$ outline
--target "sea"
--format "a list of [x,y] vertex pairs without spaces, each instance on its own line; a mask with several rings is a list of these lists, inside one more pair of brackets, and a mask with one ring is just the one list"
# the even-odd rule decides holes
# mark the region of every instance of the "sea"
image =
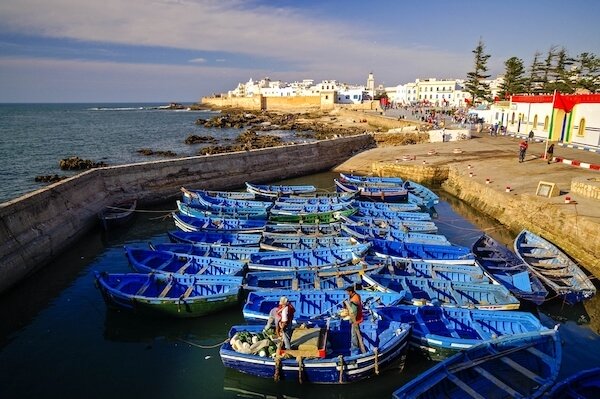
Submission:
[[[241,311],[242,304],[214,315],[186,320],[153,318],[107,309],[94,280],[95,272],[131,272],[124,254],[123,245],[147,247],[149,242],[168,242],[167,231],[176,229],[169,215],[176,205],[169,202],[141,210],[130,225],[106,233],[99,226],[87,233],[74,245],[49,264],[0,297],[0,398],[221,398],[322,398],[326,399],[389,398],[395,390],[435,364],[417,352],[409,352],[403,362],[372,379],[348,385],[315,385],[253,377],[223,367],[219,355],[219,344],[226,339],[231,326],[245,323]],[[7,200],[40,187],[31,183],[31,175],[57,173],[57,159],[73,155],[114,164],[147,160],[134,152],[139,148],[174,151],[180,154],[192,154],[198,149],[182,143],[189,134],[207,134],[207,129],[194,125],[196,118],[211,116],[207,112],[159,110],[155,104],[94,104],[26,105],[0,105],[3,164],[2,196]],[[600,296],[588,301],[571,306],[553,299],[538,307],[522,303],[521,310],[535,314],[546,327],[559,327],[563,351],[559,380],[579,371],[600,365]],[[470,246],[484,231],[509,246],[515,235],[463,202],[435,188],[442,200],[431,212],[441,234],[457,245]],[[326,172],[282,181],[286,184],[313,184],[322,190],[332,190],[335,173]],[[212,134],[235,137],[238,131],[208,131]]]

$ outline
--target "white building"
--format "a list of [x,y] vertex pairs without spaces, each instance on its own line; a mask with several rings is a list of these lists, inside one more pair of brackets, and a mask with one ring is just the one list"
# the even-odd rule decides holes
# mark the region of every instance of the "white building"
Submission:
[[403,105],[418,104],[416,103],[427,104],[437,106],[461,107],[466,105],[466,100],[470,99],[470,95],[464,91],[464,82],[458,79],[446,80],[439,80],[435,78],[430,78],[426,79],[417,79],[413,82],[408,83],[396,86],[396,92],[392,99],[398,104]]

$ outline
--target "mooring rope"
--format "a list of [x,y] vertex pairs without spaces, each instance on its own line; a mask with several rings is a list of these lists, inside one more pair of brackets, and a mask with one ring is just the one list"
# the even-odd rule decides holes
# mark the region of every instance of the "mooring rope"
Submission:
[[177,340],[202,349],[212,349],[220,346],[229,341],[229,339],[228,338],[223,341],[213,345],[202,345],[186,340],[182,338],[177,338]]

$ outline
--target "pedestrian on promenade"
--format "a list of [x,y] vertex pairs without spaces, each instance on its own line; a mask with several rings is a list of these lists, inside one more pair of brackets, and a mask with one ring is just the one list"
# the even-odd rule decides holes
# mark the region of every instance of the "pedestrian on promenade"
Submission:
[[530,140],[532,140],[534,137],[534,133],[532,129],[529,133],[528,138]]
[[550,144],[550,145],[547,150],[546,157],[548,165],[549,164],[552,162],[554,149],[554,144]]
[[528,149],[528,144],[527,140],[522,140],[519,145],[519,161],[520,163],[524,161],[527,149]]

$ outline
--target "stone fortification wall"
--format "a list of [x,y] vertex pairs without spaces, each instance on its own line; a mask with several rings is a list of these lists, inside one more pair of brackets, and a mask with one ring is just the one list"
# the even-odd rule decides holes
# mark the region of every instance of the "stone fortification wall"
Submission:
[[537,234],[543,233],[544,237],[554,243],[565,251],[596,276],[600,275],[600,240],[589,238],[598,236],[598,224],[587,218],[568,214],[561,210],[560,204],[552,204],[539,197],[529,194],[524,194],[517,196],[501,193],[462,174],[455,168],[450,167],[448,178],[441,186],[446,191],[502,223],[515,233],[525,228]]
[[265,109],[270,111],[273,110],[277,110],[290,111],[304,109],[321,109],[321,98],[318,96],[296,96],[294,97],[264,97]]
[[264,109],[263,98],[262,96],[255,96],[251,97],[203,97],[200,103],[212,106],[218,108],[224,108],[228,107],[237,108],[241,108],[251,110],[260,110]]
[[436,165],[425,165],[403,164],[401,160],[395,163],[385,162],[374,162],[371,168],[374,175],[383,177],[386,176],[400,176],[405,179],[425,184],[438,185],[445,181],[448,177],[449,171],[449,167],[446,165],[434,166]]
[[374,145],[372,137],[366,134],[318,142],[207,156],[203,156],[94,169],[6,203],[0,205],[0,293],[13,285],[28,274],[47,263],[54,256],[72,244],[87,230],[98,224],[96,214],[106,206],[124,198],[137,198],[140,204],[156,203],[179,197],[181,186],[210,189],[230,189],[243,186],[245,181],[264,182],[308,174],[330,169],[355,154]]
[[387,130],[413,126],[418,126],[424,131],[429,124],[406,120],[398,120],[386,117],[378,113],[374,113],[362,112],[358,110],[350,110],[346,108],[338,108],[341,116],[350,117],[357,120],[366,120],[369,125]]

